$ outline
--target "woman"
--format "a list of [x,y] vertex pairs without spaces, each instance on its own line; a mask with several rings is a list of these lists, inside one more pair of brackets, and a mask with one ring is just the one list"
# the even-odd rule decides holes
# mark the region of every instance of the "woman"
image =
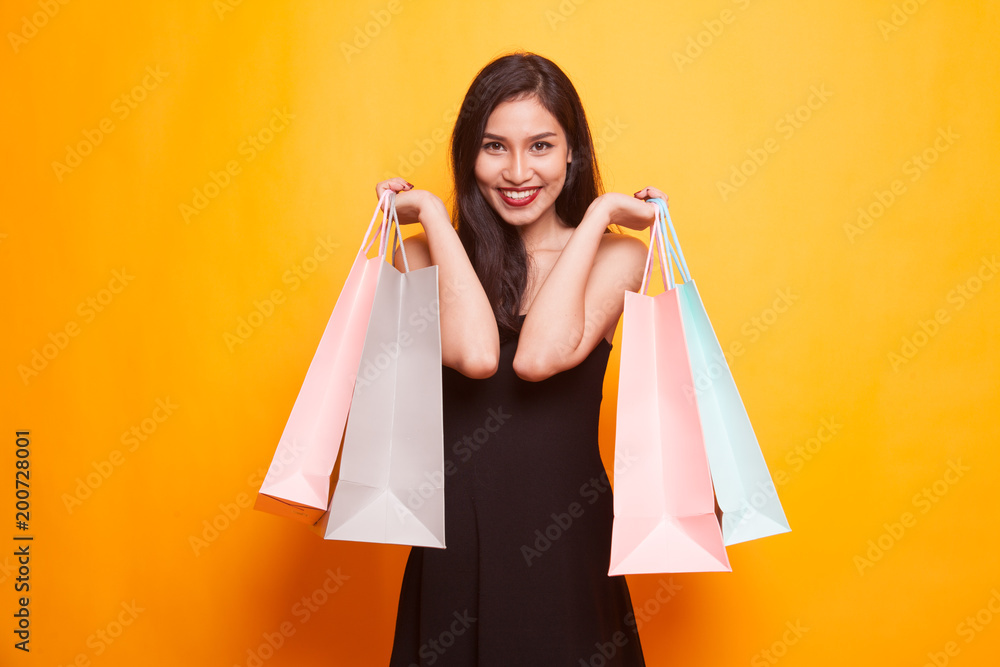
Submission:
[[401,224],[420,222],[424,231],[404,241],[410,270],[437,264],[439,277],[445,439],[446,549],[411,548],[401,587],[391,666],[645,665],[624,577],[608,577],[613,499],[600,455],[597,434],[604,373],[626,292],[640,287],[647,251],[642,240],[607,230],[611,223],[642,231],[654,222],[654,207],[642,200],[665,195],[651,187],[629,195],[602,193],[589,128],[579,97],[566,75],[553,62],[531,53],[517,53],[494,60],[477,75],[466,95],[452,135],[451,154],[456,190],[457,234],[441,199],[396,177],[376,185],[377,196],[392,188]]

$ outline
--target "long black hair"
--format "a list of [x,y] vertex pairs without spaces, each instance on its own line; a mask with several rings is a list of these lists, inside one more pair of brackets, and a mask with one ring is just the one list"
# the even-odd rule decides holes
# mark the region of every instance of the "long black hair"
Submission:
[[487,121],[493,110],[502,102],[534,96],[557,120],[566,134],[572,154],[563,188],[556,201],[556,213],[568,226],[577,227],[590,204],[603,190],[597,165],[590,130],[580,98],[566,74],[552,61],[533,53],[518,52],[497,58],[482,69],[475,78],[465,96],[451,137],[451,162],[455,183],[455,207],[458,234],[490,302],[497,322],[501,340],[505,340],[518,330],[522,298],[527,282],[527,253],[517,228],[506,223],[491,206],[479,190],[475,175],[475,167]]

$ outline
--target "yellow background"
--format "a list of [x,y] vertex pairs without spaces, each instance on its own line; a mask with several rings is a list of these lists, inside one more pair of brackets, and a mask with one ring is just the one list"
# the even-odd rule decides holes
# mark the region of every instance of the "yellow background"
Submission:
[[[0,251],[3,307],[0,532],[0,664],[250,666],[262,654],[267,665],[385,665],[407,547],[322,541],[299,524],[240,506],[256,492],[375,203],[374,183],[394,172],[449,199],[446,139],[462,96],[479,68],[503,52],[523,47],[554,59],[573,79],[589,113],[607,189],[629,193],[649,184],[665,190],[693,273],[723,347],[740,344],[730,363],[779,493],[794,532],[729,548],[734,573],[672,575],[677,590],[661,605],[668,576],[629,576],[633,604],[647,615],[639,631],[649,665],[865,665],[994,664],[1000,638],[1000,539],[995,528],[998,365],[997,190],[999,13],[994,3],[928,1],[807,3],[779,0],[620,3],[573,0],[484,4],[449,1],[136,3],[15,1],[0,5],[3,164]],[[14,651],[14,457],[16,429],[31,431],[31,653]],[[605,462],[612,461],[619,333],[605,385],[601,435]],[[296,603],[321,591],[332,571],[340,586],[305,619]],[[258,307],[264,311],[243,343],[226,341]],[[282,626],[294,630],[270,655],[265,647]],[[133,427],[146,432],[133,450],[121,438]],[[325,261],[307,261],[323,243],[337,247]],[[184,216],[215,175],[201,211]],[[62,171],[70,146],[82,153],[76,167]],[[22,378],[37,350],[45,367]],[[858,227],[859,207],[874,214]]]

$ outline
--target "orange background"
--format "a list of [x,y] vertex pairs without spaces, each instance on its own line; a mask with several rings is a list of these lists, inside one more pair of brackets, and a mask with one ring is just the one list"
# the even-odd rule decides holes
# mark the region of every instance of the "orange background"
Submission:
[[[995,199],[998,138],[997,9],[994,3],[729,1],[617,3],[571,0],[483,5],[453,1],[125,3],[16,0],[0,5],[3,164],[0,251],[3,308],[0,517],[0,663],[51,665],[256,665],[373,665],[387,662],[406,547],[324,541],[291,521],[249,509],[373,208],[375,181],[395,173],[448,199],[447,139],[461,98],[478,69],[500,53],[521,47],[553,58],[573,79],[587,108],[608,189],[630,193],[647,184],[665,189],[692,270],[723,347],[740,344],[730,363],[794,531],[728,549],[734,573],[628,577],[648,665],[991,665],[1000,651],[1000,539],[992,526],[1000,401],[997,341],[1000,229]],[[17,429],[31,432],[31,652],[13,649],[16,568],[13,483]],[[606,379],[601,435],[606,464],[612,458],[620,331]],[[240,343],[226,342],[243,318],[258,323]],[[303,597],[323,600],[306,617]]]

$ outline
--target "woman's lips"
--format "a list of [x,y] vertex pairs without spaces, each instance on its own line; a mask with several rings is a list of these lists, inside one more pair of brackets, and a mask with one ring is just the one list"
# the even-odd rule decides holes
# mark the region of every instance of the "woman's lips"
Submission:
[[[519,207],[527,206],[534,201],[541,189],[539,186],[538,188],[527,188],[497,189],[503,201],[510,206]],[[508,193],[524,193],[529,191],[531,194],[525,197],[522,194],[522,198],[514,198],[508,195]]]

